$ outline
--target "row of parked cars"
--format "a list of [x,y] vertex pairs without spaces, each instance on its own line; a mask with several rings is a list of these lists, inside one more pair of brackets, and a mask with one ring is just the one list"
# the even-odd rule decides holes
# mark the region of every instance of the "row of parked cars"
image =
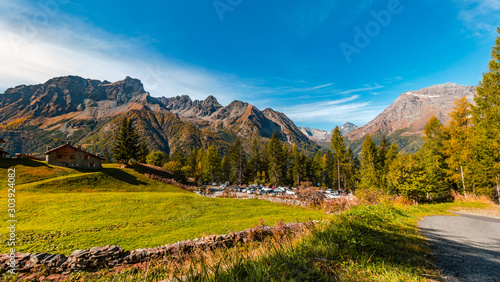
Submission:
[[[253,184],[252,186],[248,187],[231,186],[226,183],[219,186],[219,190],[228,190],[233,192],[237,192],[258,195],[281,196],[287,195],[289,196],[293,196],[297,195],[298,188],[292,187],[270,187],[261,185]],[[343,191],[339,191],[331,189],[327,189],[318,191],[318,195],[324,196],[327,199],[334,199],[339,198],[347,194]],[[216,182],[213,186],[218,186]]]
[[254,185],[251,186],[246,188],[242,187],[234,186],[225,187],[221,186],[222,189],[228,189],[235,192],[248,193],[246,194],[264,195],[276,196],[289,195],[296,195],[296,192],[293,190],[297,190],[297,188],[281,187],[269,187]]

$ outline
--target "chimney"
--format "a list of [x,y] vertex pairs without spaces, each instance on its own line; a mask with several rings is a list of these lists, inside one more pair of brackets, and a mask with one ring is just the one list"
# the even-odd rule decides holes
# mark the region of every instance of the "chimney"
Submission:
[[68,139],[67,140],[66,139],[67,145],[71,145],[71,141]]
[[80,149],[80,151],[82,146],[81,145],[77,145],[77,149]]
[[47,146],[46,149],[46,151],[50,151],[51,150],[51,146]]

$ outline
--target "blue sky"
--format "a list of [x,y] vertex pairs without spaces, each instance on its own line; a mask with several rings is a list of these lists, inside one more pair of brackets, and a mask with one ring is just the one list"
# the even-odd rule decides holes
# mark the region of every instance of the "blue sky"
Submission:
[[371,120],[396,99],[401,93],[447,82],[476,85],[486,70],[500,18],[500,0],[399,0],[308,1],[288,0],[231,0],[135,1],[3,0],[0,16],[0,92],[15,85],[41,83],[55,76],[74,75],[103,80],[116,81],[128,76],[141,79],[152,96],[173,96],[186,94],[198,100],[212,94],[224,105],[236,99],[251,103],[262,109],[269,107],[284,112],[298,125],[329,130],[348,121],[361,125]]

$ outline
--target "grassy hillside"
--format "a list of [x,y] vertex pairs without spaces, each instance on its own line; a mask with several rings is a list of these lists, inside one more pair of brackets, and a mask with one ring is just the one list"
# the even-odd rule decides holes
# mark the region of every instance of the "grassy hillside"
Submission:
[[300,236],[293,238],[267,241],[261,244],[226,250],[196,254],[192,257],[187,258],[187,267],[184,261],[169,264],[152,262],[147,268],[133,268],[117,273],[108,270],[87,274],[73,274],[70,278],[91,281],[152,281],[183,279],[181,281],[440,281],[439,274],[433,263],[432,251],[427,241],[421,234],[417,226],[420,219],[425,216],[441,214],[448,214],[447,210],[459,207],[486,208],[489,204],[479,203],[449,203],[447,204],[411,206],[392,205],[359,206],[325,221],[319,226]]
[[[50,166],[43,162],[23,160],[2,160],[0,164],[0,175],[6,176],[8,167],[15,167],[17,184],[16,193],[18,251],[25,252],[46,252],[70,254],[73,250],[113,244],[128,250],[139,248],[153,247],[212,234],[222,234],[245,229],[257,225],[261,218],[270,225],[278,222],[303,221],[323,218],[321,211],[286,206],[258,200],[215,199],[202,197],[173,186],[151,180],[130,169],[121,169],[113,165],[106,165],[102,171],[86,171]],[[0,203],[7,203],[7,186],[0,190]],[[0,253],[7,253],[6,245],[1,244]],[[0,219],[5,223],[8,215],[2,212]],[[5,233],[0,236],[0,241],[6,241]]]

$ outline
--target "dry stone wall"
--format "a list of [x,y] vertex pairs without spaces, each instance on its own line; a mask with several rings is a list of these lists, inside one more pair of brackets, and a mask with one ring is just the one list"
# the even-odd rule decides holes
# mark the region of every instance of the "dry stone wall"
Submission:
[[318,223],[317,221],[306,223],[298,223],[280,224],[274,227],[264,226],[260,226],[234,233],[222,235],[212,235],[204,238],[179,242],[154,248],[126,251],[117,246],[112,246],[96,247],[85,250],[77,250],[67,257],[62,254],[58,254],[38,253],[34,254],[26,253],[15,253],[13,257],[9,254],[0,255],[0,273],[4,273],[9,269],[8,265],[12,258],[16,261],[16,272],[21,273],[36,272],[42,270],[60,274],[68,274],[72,272],[83,271],[90,272],[99,270],[112,268],[117,266],[130,265],[153,260],[190,254],[196,251],[205,251],[232,247],[252,241],[261,241],[265,238],[271,236],[281,236],[299,231]]

